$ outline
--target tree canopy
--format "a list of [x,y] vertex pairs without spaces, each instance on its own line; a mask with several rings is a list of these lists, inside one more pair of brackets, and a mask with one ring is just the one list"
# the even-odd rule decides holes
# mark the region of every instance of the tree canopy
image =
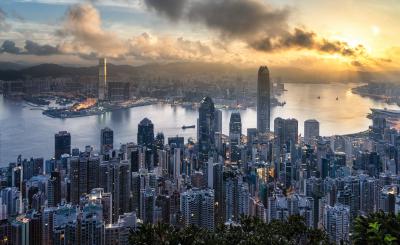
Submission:
[[351,237],[353,244],[358,245],[366,245],[384,244],[388,245],[395,244],[399,244],[400,240],[400,214],[396,215],[392,213],[387,214],[382,211],[378,211],[380,212],[372,213],[366,216],[361,216],[357,217],[354,223],[354,232]]
[[139,245],[144,244],[152,244],[156,245],[167,244],[173,245],[206,244],[212,244],[225,245],[232,244],[269,244],[273,245],[277,244],[329,244],[326,234],[321,230],[307,227],[302,217],[298,216],[290,216],[287,221],[274,221],[268,224],[254,217],[242,217],[238,224],[224,225],[220,225],[213,231],[208,230],[193,226],[182,228],[175,228],[168,224],[144,224],[132,231],[130,238],[130,243]]

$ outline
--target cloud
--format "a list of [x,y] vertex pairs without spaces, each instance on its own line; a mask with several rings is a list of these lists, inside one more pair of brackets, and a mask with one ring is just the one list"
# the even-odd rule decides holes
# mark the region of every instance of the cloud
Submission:
[[363,68],[364,67],[363,63],[360,62],[356,60],[352,61],[351,63],[353,66]]
[[[304,28],[294,28],[293,30],[289,27],[288,20],[292,11],[289,7],[281,8],[275,8],[260,0],[230,0],[170,1],[170,4],[160,4],[161,1],[153,0],[155,1],[145,0],[147,6],[174,21],[178,19],[192,23],[201,24],[219,33],[223,40],[229,40],[236,39],[246,42],[250,48],[260,51],[269,52],[280,51],[290,49],[302,49],[315,50],[319,52],[333,54],[339,54],[345,56],[361,56],[365,54],[365,48],[361,45],[354,48],[350,46],[345,42],[319,37],[314,31],[308,31]],[[174,13],[181,13],[178,15],[174,15],[169,11],[174,8]]]
[[1,54],[2,53],[19,54],[21,53],[21,49],[20,48],[16,46],[15,42],[14,42],[10,40],[5,40],[2,45],[0,49]]
[[307,49],[314,50],[318,51],[322,53],[337,54],[344,56],[354,57],[361,56],[367,56],[365,47],[361,45],[354,47],[350,47],[348,43],[341,41],[335,41],[324,39],[319,38],[317,34],[311,31],[307,31],[297,28],[296,27],[293,33],[288,33],[282,34],[279,38],[275,39],[268,37],[263,38],[250,43],[250,46],[257,50],[265,51],[268,52],[285,49]]
[[66,13],[64,22],[62,28],[57,31],[57,35],[67,40],[59,47],[63,50],[71,52],[72,51],[80,53],[88,53],[95,52],[102,55],[106,55],[110,57],[117,57],[127,52],[127,46],[125,42],[117,37],[115,33],[109,31],[103,30],[99,13],[91,4],[77,4],[70,7]]
[[212,49],[207,45],[199,41],[193,41],[182,38],[175,38],[168,36],[153,36],[147,33],[141,33],[143,34],[133,37],[130,41],[130,52],[128,55],[132,56],[136,59],[147,61],[158,61],[156,62],[187,60],[200,60],[204,58],[204,57],[211,58],[212,54]]
[[6,53],[18,55],[32,55],[41,56],[61,54],[64,55],[74,55],[86,60],[94,60],[101,56],[105,56],[117,60],[124,60],[133,58],[137,61],[152,61],[161,62],[185,60],[200,60],[205,57],[211,60],[213,54],[211,46],[203,42],[180,37],[174,37],[166,35],[153,35],[145,33],[126,39],[120,37],[116,34],[103,28],[101,24],[101,19],[97,10],[91,5],[86,3],[71,6],[66,12],[61,27],[56,30],[56,37],[51,44],[41,44],[28,39],[23,47],[18,47],[15,42],[10,40],[4,41],[0,49],[0,53]]
[[50,45],[44,44],[46,45],[41,45],[35,42],[28,40],[25,43],[25,49],[27,54],[42,56],[50,55],[61,54],[61,52],[58,47],[55,47]]
[[0,48],[0,53],[6,53],[18,55],[28,55],[45,56],[58,54],[62,54],[58,47],[55,47],[47,44],[43,45],[42,45],[30,40],[26,40],[25,42],[24,49],[21,48],[16,46],[15,42],[10,40],[5,40]]
[[0,7],[0,32],[4,31],[8,31],[10,29],[10,25],[6,22],[7,15],[5,11]]
[[247,39],[251,36],[263,34],[264,35],[273,36],[278,35],[287,29],[287,21],[290,11],[288,8],[276,9],[257,0],[213,0],[205,0],[193,3],[188,11],[187,18],[191,22],[204,24],[208,27],[221,33],[229,37],[238,37]]
[[182,16],[185,4],[186,4],[186,0],[144,0],[145,4],[152,10],[154,10],[158,12],[163,15],[164,15],[172,20],[177,20]]
[[[82,58],[91,60],[99,56],[104,56],[116,59],[125,59],[129,56],[133,56],[137,59],[148,60],[165,61],[169,59],[174,60],[182,59],[183,60],[191,60],[210,55],[212,52],[210,47],[199,41],[194,41],[182,38],[175,38],[168,36],[152,36],[146,33],[128,39],[124,39],[112,32],[104,29],[101,24],[101,18],[96,8],[89,4],[77,4],[69,8],[65,15],[64,22],[61,28],[57,31],[57,35],[65,40],[59,45],[59,49],[64,53],[69,54],[76,54]],[[177,1],[165,0],[172,3]]]

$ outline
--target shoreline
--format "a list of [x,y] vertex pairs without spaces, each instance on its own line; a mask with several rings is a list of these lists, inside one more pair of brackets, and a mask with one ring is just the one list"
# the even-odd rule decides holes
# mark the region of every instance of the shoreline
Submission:
[[378,94],[374,94],[366,92],[361,91],[358,89],[362,87],[356,87],[351,89],[352,93],[358,95],[362,97],[368,98],[373,100],[386,103],[389,105],[396,105],[400,106],[400,100],[395,97],[387,97],[383,95]]
[[[145,102],[138,104],[133,104],[128,106],[116,108],[108,108],[104,110],[91,112],[89,111],[83,113],[85,114],[71,114],[67,116],[64,116],[64,114],[57,115],[52,112],[54,112],[59,113],[57,112],[65,109],[45,110],[41,113],[47,117],[61,119],[76,118],[94,116],[105,114],[105,113],[115,111],[128,109],[138,107],[153,105],[158,103],[160,102],[154,102],[148,101],[150,102]],[[69,113],[74,113],[72,112],[66,112]]]

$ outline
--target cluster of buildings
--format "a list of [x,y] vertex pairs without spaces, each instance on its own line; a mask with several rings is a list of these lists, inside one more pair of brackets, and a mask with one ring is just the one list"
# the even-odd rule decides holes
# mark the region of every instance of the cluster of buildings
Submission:
[[194,225],[213,231],[219,223],[233,224],[238,222],[241,216],[255,216],[266,222],[286,219],[293,214],[303,216],[307,226],[325,230],[333,244],[349,241],[353,220],[358,216],[381,210],[397,214],[400,210],[399,187],[400,183],[399,166],[400,133],[388,127],[384,118],[374,119],[369,133],[346,136],[320,137],[319,132],[319,122],[315,120],[304,121],[304,137],[299,136],[297,119],[274,118],[273,132],[270,127],[270,88],[269,71],[267,67],[259,67],[257,92],[257,128],[249,128],[244,132],[239,111],[231,113],[229,125],[229,135],[222,134],[222,120],[221,111],[215,109],[212,98],[206,97],[200,103],[197,127],[197,142],[179,136],[166,138],[162,132],[156,133],[151,119],[145,118],[138,124],[137,140],[114,148],[114,131],[109,128],[101,129],[99,147],[88,146],[83,149],[75,149],[71,144],[71,134],[64,131],[55,134],[54,159],[19,159],[1,171],[0,188],[0,244],[128,244],[129,230],[137,228],[140,224],[163,222],[178,227]]
[[107,72],[107,62],[106,58],[99,59],[98,90],[98,100],[101,101],[107,100],[112,101],[124,101],[130,99],[130,83],[125,81],[120,81],[113,79],[108,79]]

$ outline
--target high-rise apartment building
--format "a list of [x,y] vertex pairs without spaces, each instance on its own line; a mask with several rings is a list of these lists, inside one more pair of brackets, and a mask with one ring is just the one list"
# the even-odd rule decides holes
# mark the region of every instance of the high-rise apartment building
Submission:
[[186,191],[181,194],[181,198],[180,207],[184,222],[185,226],[195,225],[199,227],[211,230],[215,229],[214,228],[214,191],[210,189],[200,189],[194,188]]
[[338,204],[334,206],[325,205],[324,209],[323,220],[323,224],[324,228],[328,234],[330,241],[336,244],[341,244],[345,243],[349,241],[350,217],[350,209],[347,205]]

